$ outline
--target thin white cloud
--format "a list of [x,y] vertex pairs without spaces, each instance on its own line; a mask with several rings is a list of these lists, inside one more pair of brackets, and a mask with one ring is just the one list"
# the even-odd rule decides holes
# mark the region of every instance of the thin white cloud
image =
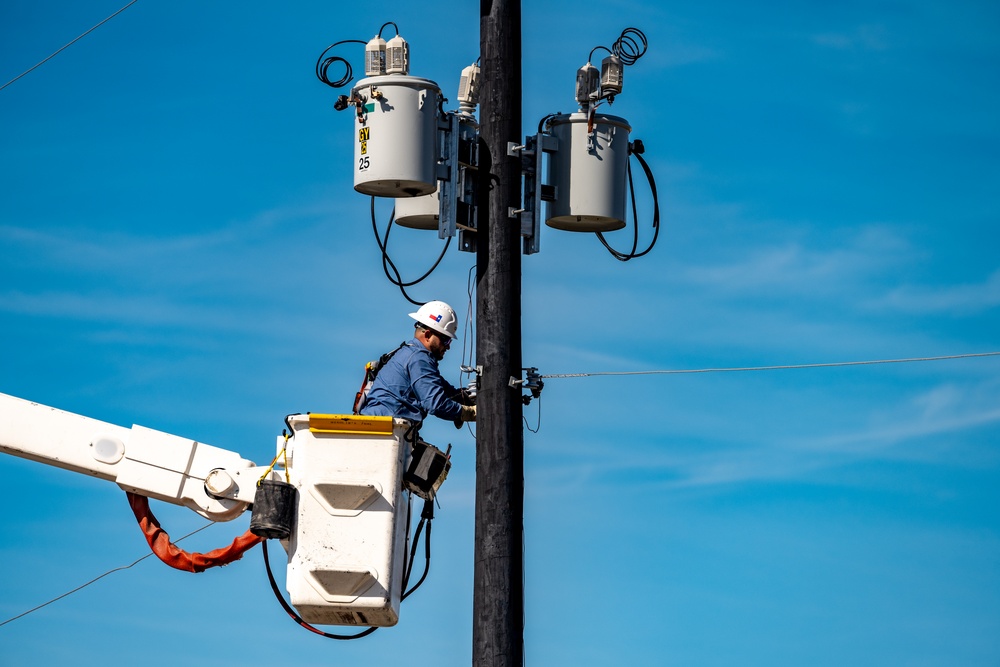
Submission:
[[[208,334],[216,336],[238,334],[243,338],[261,337],[290,343],[305,340],[325,343],[338,328],[349,329],[346,324],[339,324],[321,312],[299,308],[272,309],[264,313],[252,304],[250,308],[237,304],[221,305],[195,304],[179,299],[148,295],[126,295],[102,293],[39,292],[33,293],[8,291],[0,293],[0,312],[70,321],[94,323],[102,328],[93,334],[94,340],[125,345],[177,345],[181,343],[194,346]],[[181,332],[189,332],[189,337],[178,338]]]
[[887,50],[889,46],[885,28],[881,25],[869,24],[863,24],[847,32],[830,32],[813,35],[811,39],[813,43],[823,47],[839,50],[845,50],[882,51]]
[[681,276],[687,282],[722,292],[745,294],[749,292],[761,294],[768,292],[773,296],[807,292],[811,297],[845,290],[848,286],[853,290],[858,283],[888,269],[891,264],[906,261],[910,252],[907,242],[889,228],[873,225],[862,229],[858,234],[838,247],[814,248],[801,241],[790,241],[775,245],[743,249],[735,262],[692,265],[683,269]]
[[863,429],[819,438],[809,444],[809,449],[828,451],[854,455],[887,455],[893,458],[910,459],[924,458],[918,440],[951,434],[1000,422],[1000,390],[995,382],[965,385],[949,381],[920,393],[895,408],[880,410],[870,418],[870,423]]
[[[359,257],[342,246],[312,242],[317,228],[344,214],[332,202],[321,202],[265,211],[249,220],[209,229],[203,233],[170,234],[109,232],[97,233],[76,228],[42,231],[10,225],[0,225],[0,243],[8,260],[27,267],[20,273],[36,276],[31,282],[16,280],[0,289],[0,312],[87,322],[123,328],[122,339],[134,339],[138,329],[169,327],[173,330],[278,332],[282,329],[317,327],[323,319],[315,309],[301,307],[301,302],[310,298],[302,285],[322,285],[338,269],[353,272]],[[310,303],[322,303],[322,297],[313,293]]]
[[996,270],[982,282],[948,286],[919,286],[905,285],[892,290],[882,298],[870,303],[873,307],[890,309],[904,312],[930,314],[940,313],[963,314],[979,313],[1000,306],[1000,270]]
[[648,62],[642,62],[643,66],[647,66],[654,71],[722,59],[723,54],[716,50],[697,44],[690,44],[678,43],[668,45],[661,57],[654,54],[648,58]]
[[[272,241],[275,236],[280,237],[293,252],[301,235],[328,221],[343,218],[345,214],[343,202],[321,201],[265,210],[250,219],[224,223],[206,222],[206,232],[180,234],[148,232],[140,235],[121,232],[98,232],[71,226],[44,231],[12,225],[0,225],[0,240],[8,249],[37,256],[37,262],[55,262],[62,266],[84,266],[99,270],[104,267],[144,266],[151,257],[217,253],[211,255],[216,263],[221,261],[236,247],[245,247]],[[353,214],[361,216],[363,207],[359,204]]]
[[191,313],[170,302],[145,298],[134,298],[119,296],[85,295],[65,292],[42,292],[31,294],[15,291],[7,291],[0,296],[0,311],[24,315],[64,318],[74,320],[97,321],[114,321],[151,326],[161,326],[184,321]]

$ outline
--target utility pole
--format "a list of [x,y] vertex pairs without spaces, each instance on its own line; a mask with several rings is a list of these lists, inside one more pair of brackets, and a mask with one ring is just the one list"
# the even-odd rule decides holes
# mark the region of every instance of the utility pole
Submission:
[[521,391],[508,386],[510,378],[521,376],[521,234],[519,217],[512,217],[509,210],[520,205],[521,158],[507,156],[508,142],[521,143],[521,0],[481,0],[480,49],[481,58],[477,246],[477,321],[476,346],[483,371],[479,379],[477,429],[474,592],[473,667],[520,667],[523,663],[523,440]]

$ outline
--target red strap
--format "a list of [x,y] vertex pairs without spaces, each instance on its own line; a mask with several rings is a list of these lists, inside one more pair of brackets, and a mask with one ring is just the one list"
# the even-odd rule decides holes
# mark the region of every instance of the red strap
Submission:
[[197,573],[212,567],[226,565],[241,558],[245,552],[265,539],[248,531],[234,540],[230,546],[213,550],[207,553],[189,553],[171,543],[169,536],[162,528],[150,509],[148,498],[131,492],[127,492],[128,499],[133,512],[153,553],[166,564],[177,569]]

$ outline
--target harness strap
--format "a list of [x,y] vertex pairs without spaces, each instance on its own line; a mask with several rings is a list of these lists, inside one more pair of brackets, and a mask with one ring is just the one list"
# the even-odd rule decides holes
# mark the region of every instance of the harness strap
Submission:
[[372,384],[380,371],[399,350],[408,345],[408,341],[403,341],[398,347],[391,351],[381,355],[377,362],[370,361],[365,364],[365,374],[361,386],[356,394],[353,409],[353,413],[357,415],[364,406]]

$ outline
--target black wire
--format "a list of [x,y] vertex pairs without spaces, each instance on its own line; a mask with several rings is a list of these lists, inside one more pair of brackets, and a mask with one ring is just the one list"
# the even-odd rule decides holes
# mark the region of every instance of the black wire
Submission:
[[266,571],[273,593],[287,614],[298,624],[302,627],[314,633],[330,639],[345,640],[351,640],[361,638],[371,634],[379,627],[373,626],[355,635],[340,635],[324,632],[304,621],[285,600],[279,590],[271,569],[269,561],[267,545],[267,539],[262,542],[262,550]]
[[522,417],[525,427],[531,432],[535,434],[539,432],[540,428],[541,418],[541,408],[540,395],[537,400],[538,414],[538,418],[536,426],[534,429],[532,429],[527,419],[527,417],[522,415]]
[[[367,44],[366,42],[359,40],[343,40],[330,45],[322,52],[317,60],[315,68],[317,78],[325,84],[334,88],[340,88],[345,86],[351,82],[353,78],[353,70],[349,61],[342,57],[338,56],[331,56],[324,58],[329,51],[337,46],[348,43]],[[328,68],[335,63],[342,63],[345,68],[345,73],[342,78],[335,81],[331,81],[328,76]]]
[[404,441],[409,443],[411,447],[416,445],[418,438],[419,432],[418,423],[411,423],[409,427],[405,433],[403,437]]
[[648,46],[648,42],[644,33],[636,28],[629,28],[625,29],[613,45],[611,51],[622,61],[623,65],[631,66],[641,57],[645,54]]
[[[406,592],[402,595],[401,600],[404,600],[416,590],[417,590],[427,577],[429,570],[431,555],[431,529],[433,517],[433,499],[425,499],[424,506],[422,511],[421,520],[414,538],[414,542],[410,554],[410,564],[404,579],[403,588]],[[419,532],[426,521],[425,548],[425,565],[423,573],[419,580],[413,587],[406,591],[406,589],[410,576],[419,540]]]
[[[400,282],[393,281],[397,286],[404,287],[411,287],[418,284],[431,275],[441,262],[450,244],[452,237],[449,237],[440,255],[431,268],[418,278],[412,281],[404,282],[400,279],[400,274],[393,263],[393,269]],[[387,263],[392,264],[388,257],[387,252],[388,238],[394,223],[394,213],[390,220],[383,238],[383,243],[379,245],[383,252],[383,264]]]
[[475,332],[474,319],[475,313],[474,304],[475,274],[477,266],[474,262],[469,270],[467,280],[467,297],[468,295],[466,324],[463,331],[464,340],[461,360],[463,365],[474,366],[475,352]]
[[[142,561],[155,555],[153,552],[149,552],[128,565],[120,566],[112,569],[71,590],[17,615],[0,622],[0,627],[39,610],[51,604],[69,596],[95,583],[101,579],[115,572],[128,569],[136,565]],[[174,544],[178,544],[183,540],[214,525],[214,522],[205,525],[179,538],[174,540]]]
[[633,371],[598,372],[567,374],[550,374],[538,376],[545,379],[605,376],[626,376],[675,374],[696,374],[726,372],[752,372],[841,367],[869,365],[924,362],[986,357],[1000,356],[1000,351],[991,352],[909,358],[815,363],[777,365],[748,367],[735,367],[659,370]]
[[129,7],[136,3],[139,0],[132,0],[115,12],[86,31],[44,59],[1,86],[0,87],[1,91],[13,83],[36,69],[53,58],[60,53],[123,12]]
[[375,208],[375,198],[374,195],[371,199],[371,219],[373,232],[382,256],[382,263],[384,274],[390,282],[398,287],[406,300],[419,307],[425,304],[414,299],[406,292],[406,287],[411,287],[420,283],[432,274],[442,261],[449,247],[453,237],[448,238],[439,256],[430,269],[417,279],[409,282],[403,280],[400,272],[389,256],[387,250],[388,238],[394,222],[394,212],[390,219],[384,237],[381,237],[378,229]]
[[538,133],[542,133],[544,129],[544,125],[550,120],[558,116],[562,115],[561,112],[556,112],[545,116],[539,121],[538,128]]
[[593,55],[596,50],[602,49],[611,53],[615,53],[607,47],[603,46],[595,46],[591,51],[588,56],[588,64],[593,60]]
[[601,232],[596,232],[597,236],[606,249],[619,261],[626,261],[643,256],[649,253],[655,245],[658,237],[660,227],[659,223],[660,219],[657,191],[654,178],[648,164],[642,156],[641,142],[637,142],[638,146],[630,153],[636,157],[645,173],[649,184],[653,200],[654,209],[652,225],[654,230],[653,237],[648,247],[641,252],[636,252],[638,240],[638,221],[635,202],[635,194],[630,162],[628,166],[627,171],[633,211],[634,237],[632,252],[625,254],[612,248]]
[[[408,552],[408,547],[410,539],[410,530],[412,514],[412,495],[408,494],[407,503],[406,525],[404,532],[406,536],[406,542],[404,546],[403,553],[404,560],[403,565],[404,574],[410,569],[409,562],[407,558]],[[406,576],[404,576],[404,580],[401,589],[405,591],[406,581]],[[413,539],[417,539],[415,535]]]
[[[324,58],[331,49],[342,44],[353,43],[367,45],[367,42],[360,40],[342,40],[330,45],[320,54],[315,67],[317,78],[325,84],[334,88],[340,88],[345,86],[353,80],[353,68],[348,60],[339,56],[331,56]],[[335,81],[331,81],[328,76],[328,71],[331,65],[336,63],[342,63],[345,69],[345,73],[343,77]],[[382,25],[378,33],[379,38],[386,27],[391,25],[396,32],[396,36],[399,36],[399,31],[397,25],[390,21]]]
[[394,22],[390,21],[383,24],[379,30],[378,35],[380,38],[383,30],[391,24],[396,32],[396,36],[399,36],[399,31],[397,26]]
[[[407,559],[407,553],[404,548],[403,579],[401,587],[401,601],[404,600],[422,584],[428,575],[430,563],[430,543],[431,523],[433,519],[433,500],[425,499],[424,506],[421,513],[421,518],[414,533],[412,544]],[[417,549],[419,545],[420,535],[426,524],[425,545],[425,564],[424,571],[419,581],[411,588],[407,589],[408,583],[410,579]],[[419,435],[416,424],[411,424],[402,439],[413,447],[417,443]],[[410,516],[410,506],[408,506],[407,522],[409,526]]]
[[[400,273],[398,269],[389,257],[385,247],[385,242],[380,238],[375,217],[374,208],[374,197],[372,197],[372,219],[373,231],[382,256],[382,262],[383,272],[390,282],[397,286],[405,299],[412,304],[419,307],[425,304],[413,298],[406,292]],[[390,267],[395,275],[395,279],[389,272]],[[386,238],[386,242],[388,235],[388,229],[387,227]],[[389,227],[391,227],[392,219],[390,219]]]
[[[400,601],[404,600],[419,588],[428,576],[431,556],[431,544],[430,540],[433,515],[433,500],[426,500],[420,521],[414,535],[408,564],[404,563],[404,578],[400,589],[406,592],[401,594]],[[273,593],[286,613],[300,626],[314,633],[330,639],[343,640],[349,640],[358,639],[369,635],[378,629],[378,626],[372,626],[363,631],[353,635],[342,635],[325,632],[304,621],[284,598],[279,589],[271,568],[267,546],[267,539],[262,542],[262,550],[267,576]],[[407,585],[412,572],[412,568],[421,533],[426,523],[426,533],[424,538],[425,548],[425,566],[422,575],[415,585],[407,590]]]
[[[401,600],[404,600],[421,586],[424,582],[429,573],[429,569],[431,553],[431,544],[430,540],[431,534],[431,524],[429,520],[426,525],[426,531],[424,539],[425,545],[425,566],[422,575],[415,585],[402,595]],[[414,553],[417,545],[415,540],[414,547]],[[416,554],[411,554],[411,558]]]
[[629,186],[630,198],[633,216],[633,242],[632,247],[627,257],[630,259],[635,256],[636,250],[638,246],[639,235],[638,214],[636,204],[635,190],[630,159],[627,162],[627,177]]
[[[279,589],[270,565],[266,539],[262,541],[262,550],[267,576],[273,593],[286,613],[300,626],[314,633],[330,639],[343,640],[350,640],[362,638],[371,634],[379,628],[375,626],[370,627],[363,631],[353,635],[341,635],[325,632],[304,621],[287,602],[284,598]],[[429,570],[430,552],[429,538],[430,532],[430,523],[427,519],[427,536],[425,537],[426,545],[427,561],[424,574],[416,585],[405,594],[401,596],[401,600],[418,588],[425,578]],[[412,424],[404,435],[404,440],[411,442],[415,441],[416,437]],[[401,588],[405,590],[412,564],[412,553],[409,567],[404,561],[404,570],[406,574]],[[420,531],[425,521],[423,517],[414,538],[413,553],[415,553],[419,540]],[[288,415],[285,422],[291,428],[288,420],[293,415]]]
[[[462,364],[475,369],[475,359],[476,354],[475,349],[476,340],[474,319],[475,315],[474,300],[475,283],[477,264],[473,263],[469,270],[467,281],[468,311],[466,325],[463,333],[464,337],[462,355]],[[475,441],[476,433],[473,427],[474,422],[465,422],[465,426]],[[466,373],[460,372],[459,381],[460,386],[465,385],[464,378]],[[478,385],[478,377],[474,369],[467,374],[471,376],[476,375],[476,380]]]
[[610,49],[604,46],[595,46],[588,55],[588,63],[592,61],[595,52],[602,49],[618,57],[622,64],[628,66],[634,65],[636,61],[644,55],[648,46],[648,42],[644,33],[639,29],[630,27],[625,29],[614,43]]
[[[404,592],[406,590],[411,574],[417,548],[419,543],[419,538],[426,522],[423,517],[418,524],[413,537],[413,541],[408,555],[408,559],[404,566],[404,571],[403,580],[401,588]],[[401,600],[407,598],[405,593],[401,596]],[[404,556],[408,554],[404,550]]]

